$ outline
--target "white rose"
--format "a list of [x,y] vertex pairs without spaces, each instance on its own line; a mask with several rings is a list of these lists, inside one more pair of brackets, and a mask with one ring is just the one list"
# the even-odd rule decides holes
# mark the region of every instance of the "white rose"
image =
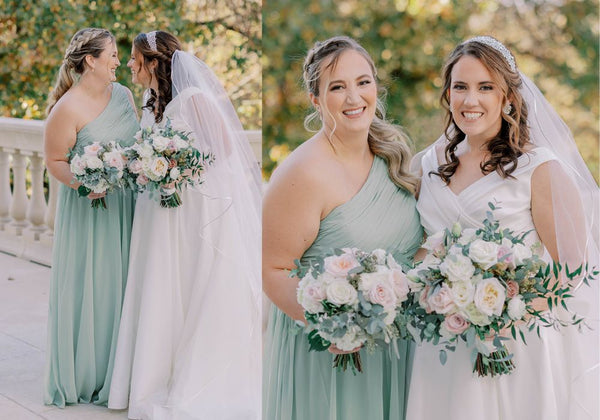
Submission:
[[321,302],[325,297],[325,291],[321,284],[309,273],[300,281],[297,290],[297,300],[305,310],[311,313],[317,313],[323,311],[323,307]]
[[328,341],[334,343],[337,348],[344,351],[350,351],[362,345],[366,340],[364,336],[360,327],[356,325],[353,325],[348,328],[346,333],[343,337],[339,338],[333,338]]
[[180,175],[180,171],[178,167],[173,167],[170,171],[169,175],[172,180],[176,180],[178,179]]
[[439,266],[440,271],[451,281],[465,281],[469,279],[473,276],[475,269],[470,259],[462,254],[449,254]]
[[375,256],[377,260],[377,264],[384,265],[382,264],[386,264],[386,258],[387,254],[385,250],[381,249],[377,249],[373,251],[372,250],[372,255],[374,255]]
[[149,166],[148,177],[155,181],[159,181],[164,178],[168,170],[169,162],[165,158],[161,157],[157,157],[152,159]]
[[470,280],[465,281],[458,281],[453,283],[451,287],[454,299],[454,303],[460,308],[464,308],[473,302],[475,288]]
[[462,245],[466,245],[472,242],[476,237],[476,232],[477,230],[473,228],[467,228],[463,229],[460,237],[457,241],[458,243]]
[[483,313],[488,316],[495,315],[501,315],[505,299],[506,298],[505,289],[496,278],[491,277],[484,279],[477,284],[474,297],[475,306]]
[[76,175],[84,175],[86,166],[84,160],[79,155],[75,155],[72,159],[70,165],[71,172]]
[[526,311],[526,304],[522,299],[520,295],[519,295],[509,300],[507,307],[507,311],[509,316],[512,320],[519,320],[525,315]]
[[91,189],[93,193],[102,193],[106,191],[109,185],[108,184],[106,180],[102,179],[100,179],[98,183],[90,188]]
[[368,292],[372,289],[378,284],[385,283],[391,284],[389,278],[389,271],[378,271],[380,272],[366,273],[361,273],[360,278],[358,284],[358,289],[365,292]]
[[486,241],[479,239],[475,239],[471,244],[469,250],[469,257],[475,262],[479,264],[482,268],[486,270],[492,266],[497,263],[498,248],[498,244],[491,242]]
[[516,266],[523,265],[525,259],[532,258],[533,254],[530,248],[522,244],[516,243],[518,244],[513,244],[512,251],[514,259],[514,263]]
[[158,152],[160,152],[165,151],[169,144],[170,140],[170,139],[164,137],[159,135],[153,137],[152,145],[154,149]]
[[84,155],[84,157],[83,158],[86,166],[91,169],[100,169],[104,167],[102,160],[95,156],[89,155]]
[[332,303],[339,306],[347,304],[348,305],[353,305],[357,302],[358,294],[356,290],[346,280],[340,279],[336,279],[327,286],[326,290],[327,300]]
[[452,291],[445,282],[441,287],[434,291],[434,292],[428,299],[428,304],[431,309],[439,314],[445,314],[450,312],[455,309],[454,299],[453,298]]
[[135,144],[135,145],[131,147],[138,153],[141,158],[150,158],[154,153],[152,146],[145,142],[143,143]]
[[124,166],[124,160],[123,156],[120,151],[114,150],[113,151],[105,153],[103,157],[104,162],[110,167],[118,169],[119,171],[123,170]]
[[480,326],[484,326],[488,325],[492,322],[487,315],[483,313],[476,307],[474,303],[471,303],[465,308],[461,310],[461,312],[467,320],[476,325]]
[[324,258],[324,267],[326,271],[335,277],[346,277],[349,271],[354,268],[361,266],[356,259],[353,254],[345,253],[339,256],[332,256]]

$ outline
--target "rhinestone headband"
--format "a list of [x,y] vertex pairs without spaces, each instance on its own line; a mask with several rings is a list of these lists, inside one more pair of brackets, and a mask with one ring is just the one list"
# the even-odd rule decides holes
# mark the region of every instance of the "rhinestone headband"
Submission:
[[152,31],[148,33],[147,32],[146,37],[147,41],[152,51],[157,52],[158,52],[157,46],[156,43],[156,31]]
[[509,65],[512,71],[516,71],[516,66],[515,59],[507,48],[500,42],[494,38],[487,36],[477,36],[466,41],[462,44],[466,44],[472,42],[478,42],[486,45],[498,51],[505,59]]

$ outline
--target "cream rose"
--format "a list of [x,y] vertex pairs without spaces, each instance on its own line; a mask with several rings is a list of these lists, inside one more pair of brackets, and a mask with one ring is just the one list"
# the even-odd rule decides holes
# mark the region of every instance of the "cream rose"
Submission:
[[454,299],[454,303],[460,308],[464,308],[473,302],[475,288],[470,279],[466,281],[458,281],[453,283],[451,288],[452,290],[452,294]]
[[84,155],[83,160],[84,158],[85,165],[90,169],[100,169],[104,167],[104,162],[103,164],[102,160],[95,156],[89,155]]
[[520,295],[519,295],[509,300],[507,307],[507,312],[509,316],[512,320],[519,320],[525,315],[526,311],[526,304],[522,299]]
[[154,136],[152,140],[152,145],[154,149],[158,152],[162,152],[162,151],[166,150],[169,145],[170,139],[166,138],[162,136]]
[[491,277],[484,279],[477,284],[474,297],[474,302],[477,308],[483,313],[488,316],[495,315],[501,315],[506,295],[505,293],[505,289],[496,278]]
[[388,271],[377,271],[379,272],[367,273],[361,273],[359,282],[358,283],[358,289],[365,292],[368,292],[379,284],[388,283],[391,287],[390,274]]
[[178,179],[180,175],[180,171],[178,167],[175,167],[171,169],[169,173],[170,177],[172,180],[176,180]]
[[431,309],[439,314],[445,314],[453,311],[456,307],[453,300],[452,290],[448,286],[447,284],[444,284],[434,292],[428,299],[428,304]]
[[329,284],[326,289],[327,300],[332,303],[339,306],[344,305],[354,305],[358,300],[358,294],[356,290],[346,281],[342,279],[337,279]]
[[461,254],[452,254],[447,256],[439,266],[440,271],[451,281],[465,281],[471,278],[474,274],[475,268],[469,258]]
[[356,267],[360,266],[353,254],[345,253],[339,256],[332,256],[324,258],[324,267],[326,271],[335,277],[346,277],[349,271]]
[[469,257],[475,262],[479,264],[482,268],[486,270],[492,266],[497,263],[498,248],[498,244],[491,242],[486,241],[479,239],[475,239],[471,244],[469,250]]
[[164,157],[158,157],[153,159],[150,163],[148,174],[150,179],[155,180],[153,181],[158,181],[164,178],[166,174],[168,169],[169,163]]
[[468,320],[473,324],[480,326],[484,326],[488,325],[492,322],[487,315],[483,313],[476,307],[474,303],[471,303],[465,308],[461,310],[461,312],[467,320]]

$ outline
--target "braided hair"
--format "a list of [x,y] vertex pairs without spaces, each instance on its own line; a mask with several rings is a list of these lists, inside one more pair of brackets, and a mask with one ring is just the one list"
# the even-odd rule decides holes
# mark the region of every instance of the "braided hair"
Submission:
[[77,32],[72,38],[69,45],[66,50],[63,61],[60,67],[59,72],[55,86],[49,97],[46,113],[48,115],[57,102],[71,87],[75,81],[73,73],[80,75],[84,74],[86,63],[84,58],[88,55],[98,58],[105,49],[107,40],[115,41],[114,37],[108,30],[97,28],[86,28]]

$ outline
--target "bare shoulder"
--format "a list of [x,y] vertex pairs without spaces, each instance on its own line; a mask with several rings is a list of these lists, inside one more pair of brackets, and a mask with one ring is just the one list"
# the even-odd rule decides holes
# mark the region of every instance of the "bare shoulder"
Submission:
[[77,132],[78,123],[82,117],[81,108],[81,103],[76,94],[74,95],[72,91],[67,91],[57,102],[52,109],[46,120],[46,127],[49,127],[65,129],[72,129]]

